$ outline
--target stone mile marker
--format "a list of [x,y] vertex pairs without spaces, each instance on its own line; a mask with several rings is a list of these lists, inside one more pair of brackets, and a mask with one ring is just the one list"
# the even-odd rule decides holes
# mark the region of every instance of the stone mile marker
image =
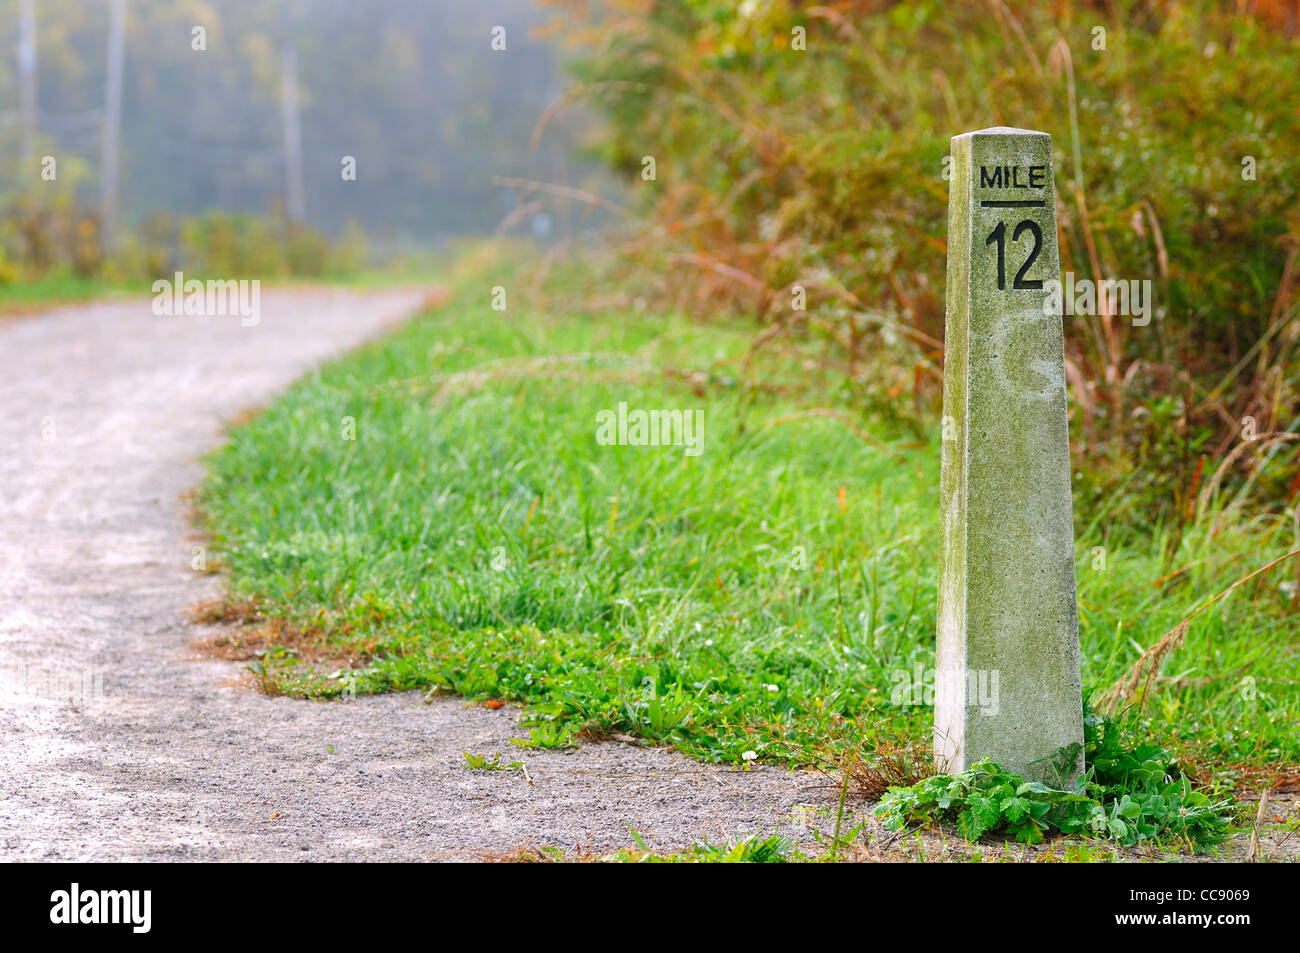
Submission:
[[1060,280],[1050,134],[998,126],[956,136],[951,141],[941,497],[943,535],[939,592],[935,708],[935,757],[941,771],[960,772],[984,757],[1026,777],[1056,781],[1049,761],[1062,746],[1081,745],[1074,770],[1083,770],[1081,692],[1062,316],[1045,313],[1049,282]]

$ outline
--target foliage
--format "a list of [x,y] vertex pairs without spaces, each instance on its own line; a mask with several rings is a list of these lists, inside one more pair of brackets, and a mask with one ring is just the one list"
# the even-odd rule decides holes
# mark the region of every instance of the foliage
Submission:
[[1084,728],[1086,773],[1067,786],[1064,767],[1074,762],[1079,746],[1057,752],[1058,786],[1054,787],[1007,772],[989,760],[980,761],[958,775],[936,775],[908,787],[891,787],[876,810],[890,827],[897,830],[912,822],[952,821],[968,841],[999,833],[1024,843],[1040,843],[1052,832],[1098,837],[1131,846],[1144,841],[1173,840],[1204,849],[1226,839],[1231,819],[1231,801],[1212,799],[1181,775],[1171,756],[1151,741],[1130,742],[1118,722],[1085,708]]
[[[195,271],[210,275],[251,275],[267,277],[288,276],[314,278],[345,273],[358,265],[357,249],[352,246],[340,246],[346,249],[336,262],[334,246],[326,236],[303,224],[286,222],[277,214],[269,218],[243,213],[210,212],[182,222],[179,231],[181,258]],[[357,244],[356,233],[352,231],[350,241]]]
[[466,768],[470,770],[495,771],[518,771],[524,769],[524,762],[501,763],[501,757],[498,751],[490,760],[486,754],[475,754],[468,751],[463,752]]
[[10,195],[0,203],[0,255],[7,263],[2,284],[18,284],[23,278],[39,277],[52,272],[62,272],[77,280],[93,279],[101,273],[103,262],[98,217],[77,206],[69,191],[57,191],[47,197],[28,195]]
[[[631,179],[649,221],[626,245],[630,275],[701,316],[727,305],[756,316],[766,327],[755,346],[777,347],[794,335],[826,342],[846,379],[866,392],[913,395],[920,420],[928,420],[940,397],[949,136],[999,124],[1047,130],[1054,135],[1061,267],[1079,278],[1150,280],[1157,306],[1150,326],[1135,326],[1118,314],[1065,319],[1075,442],[1088,462],[1090,488],[1119,498],[1135,523],[1155,512],[1181,519],[1196,496],[1204,457],[1220,458],[1251,416],[1258,434],[1291,429],[1300,413],[1300,320],[1300,154],[1290,145],[1300,139],[1300,52],[1292,23],[1274,22],[1275,4],[1257,11],[1212,0],[1007,5],[1000,0],[974,2],[843,0],[808,7],[790,0],[619,2],[594,7],[579,0],[552,0],[583,45],[578,89],[608,117],[601,155]],[[1284,502],[1298,490],[1276,465],[1250,484],[1261,499]],[[1258,452],[1234,461],[1241,477],[1256,471]],[[640,177],[646,155],[659,159],[654,181]],[[807,291],[807,310],[795,310],[796,288]],[[1275,451],[1294,461],[1291,444]]]
[[633,830],[631,834],[637,847],[622,850],[600,858],[603,862],[626,863],[785,863],[804,859],[804,855],[796,850],[788,839],[778,835],[752,835],[730,843],[714,844],[706,840],[695,843],[683,851],[668,853],[655,852],[646,843],[639,833]]
[[365,264],[366,242],[358,226],[352,225],[338,242],[305,225],[287,223],[278,213],[268,217],[245,213],[212,212],[179,221],[160,211],[148,216],[137,229],[126,231],[110,254],[102,247],[97,214],[77,206],[67,192],[47,200],[28,195],[11,196],[6,210],[0,210],[0,286],[10,289],[5,297],[21,300],[26,288],[34,297],[44,282],[63,280],[95,287],[135,286],[171,276],[178,270],[211,277],[247,276],[261,279],[343,277],[357,273]]

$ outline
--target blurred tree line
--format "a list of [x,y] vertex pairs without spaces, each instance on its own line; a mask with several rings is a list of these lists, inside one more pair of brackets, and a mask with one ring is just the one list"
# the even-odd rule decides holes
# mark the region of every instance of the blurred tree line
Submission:
[[1036,4],[991,0],[741,0],[549,0],[555,29],[580,47],[574,96],[599,107],[609,124],[597,153],[636,188],[646,220],[625,243],[626,279],[705,316],[726,307],[752,314],[762,326],[755,350],[778,349],[791,340],[820,339],[861,406],[929,426],[941,400],[949,137],[995,124],[1033,128],[1053,134],[1062,270],[1081,278],[1150,279],[1155,289],[1155,318],[1144,328],[1117,314],[1065,318],[1073,432],[1089,489],[1184,521],[1211,487],[1236,483],[1293,505],[1300,490],[1294,435],[1300,428],[1300,267],[1300,66],[1297,0],[1055,0]]
[[[318,272],[348,265],[362,249],[362,233],[384,248],[429,244],[443,236],[490,232],[518,205],[518,194],[492,181],[497,176],[579,182],[596,169],[572,164],[566,140],[583,121],[569,115],[530,149],[530,133],[547,105],[562,95],[565,81],[552,48],[532,36],[542,14],[526,0],[486,0],[477,4],[390,0],[127,0],[119,181],[124,234],[118,269],[162,269],[201,250],[216,268],[222,248],[257,248],[252,257],[274,270]],[[0,0],[0,45],[10,68],[0,68],[0,184],[8,265],[43,268],[53,260],[82,274],[100,268],[99,184],[111,0],[40,0],[34,3],[38,101],[35,155],[24,155],[19,57],[22,0]],[[283,55],[291,49],[297,60],[305,221],[289,225],[283,123]],[[555,203],[526,225],[542,233],[571,231],[578,223],[571,205]],[[44,155],[57,159],[57,180],[42,179]],[[493,28],[504,27],[504,50],[493,48]],[[355,179],[344,178],[344,156],[355,158]]]

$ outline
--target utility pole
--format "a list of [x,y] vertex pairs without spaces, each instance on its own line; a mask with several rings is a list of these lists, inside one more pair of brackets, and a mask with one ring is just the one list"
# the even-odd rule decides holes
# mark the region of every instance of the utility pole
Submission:
[[26,161],[34,155],[37,114],[37,89],[36,85],[37,55],[35,15],[35,0],[20,0],[19,25],[20,35],[17,56],[18,60],[20,88],[19,103],[21,135],[21,154],[26,170]]
[[120,129],[121,121],[126,0],[111,0],[107,63],[106,102],[101,147],[101,226],[104,251],[110,250],[115,239],[118,210],[118,166]]
[[297,64],[296,53],[292,47],[285,47],[282,56],[282,108],[287,199],[287,213],[291,222],[302,222],[305,217],[301,135],[299,109]]

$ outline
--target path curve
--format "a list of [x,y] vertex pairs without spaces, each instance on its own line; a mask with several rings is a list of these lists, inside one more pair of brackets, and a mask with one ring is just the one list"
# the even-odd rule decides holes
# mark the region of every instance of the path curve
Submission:
[[[237,318],[155,318],[147,299],[81,306],[0,323],[0,860],[414,860],[474,857],[543,845],[601,851],[630,844],[629,825],[659,849],[771,828],[797,804],[820,799],[808,780],[770,769],[745,772],[707,767],[678,755],[621,744],[588,745],[571,752],[532,751],[511,746],[517,710],[492,711],[449,698],[426,704],[418,693],[325,703],[262,696],[235,685],[238,666],[197,656],[192,643],[216,630],[186,623],[185,609],[220,592],[221,580],[190,571],[192,537],[182,499],[202,478],[201,456],[221,441],[223,421],[262,402],[310,367],[390,328],[419,307],[429,289],[360,293],[328,290],[264,292],[259,324],[243,328]],[[527,762],[531,784],[516,772],[469,772],[462,766],[465,749]]]

